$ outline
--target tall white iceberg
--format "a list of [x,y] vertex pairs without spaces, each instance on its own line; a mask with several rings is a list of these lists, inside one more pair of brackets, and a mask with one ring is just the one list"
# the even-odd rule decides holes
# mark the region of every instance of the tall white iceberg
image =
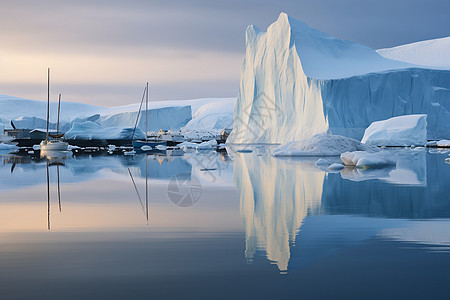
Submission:
[[248,27],[246,33],[246,56],[242,68],[239,95],[234,111],[233,131],[227,141],[234,143],[280,143],[307,138],[320,133],[328,133],[337,134],[360,140],[366,128],[374,121],[407,114],[428,114],[428,138],[435,139],[450,137],[450,104],[450,71],[429,69],[404,62],[384,58],[371,48],[351,42],[332,37],[327,34],[311,28],[304,23],[281,13],[277,21],[263,33],[253,26]]

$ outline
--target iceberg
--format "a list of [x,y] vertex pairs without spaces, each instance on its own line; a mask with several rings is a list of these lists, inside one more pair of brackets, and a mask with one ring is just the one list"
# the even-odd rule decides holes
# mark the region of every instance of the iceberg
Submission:
[[236,98],[232,98],[226,99],[220,102],[214,102],[208,103],[200,107],[194,115],[192,119],[185,125],[184,129],[190,131],[210,130],[215,129],[221,130],[225,128],[232,128],[233,122],[233,109],[236,102]]
[[376,50],[380,55],[387,58],[405,62],[430,67],[440,69],[450,69],[450,37],[443,38],[435,39],[412,43],[395,47]]
[[10,144],[0,143],[0,152],[14,152],[18,151],[19,147],[18,147],[15,145]]
[[364,135],[361,141],[363,143],[379,146],[406,146],[417,145],[424,146],[427,142],[427,115],[409,115],[394,117],[386,120],[373,122],[365,131]]
[[438,70],[400,61],[385,58],[371,48],[351,42],[335,38],[327,34],[311,28],[304,23],[281,13],[277,21],[268,27],[267,32],[263,32],[253,26],[249,26],[246,31],[246,54],[241,73],[240,87],[233,118],[233,130],[228,139],[228,143],[282,143],[309,138],[316,134],[327,133],[341,135],[359,140],[363,137],[364,131],[372,122],[406,114],[428,114],[427,135],[429,139],[443,139],[450,136],[450,104],[450,70]]
[[[178,130],[185,127],[190,130],[198,130],[201,137],[203,132],[213,129],[221,130],[232,125],[232,117],[235,98],[204,98],[206,99],[183,100],[155,101],[149,103],[148,118],[148,131],[171,130]],[[60,131],[65,132],[72,130],[81,130],[83,126],[90,126],[94,123],[105,129],[104,132],[108,134],[102,139],[110,139],[110,133],[120,128],[130,128],[134,127],[140,103],[115,107],[106,107],[96,106],[80,103],[64,101],[61,105]],[[26,99],[4,95],[0,95],[0,126],[9,129],[12,121],[17,128],[25,129],[46,128],[46,102]],[[56,120],[57,102],[50,102],[50,120],[49,129],[56,130]],[[145,109],[141,114],[137,127],[145,131]],[[100,132],[95,126],[97,138]],[[83,124],[90,121],[89,125]],[[215,136],[219,132],[214,132]]]
[[[71,140],[131,140],[133,135],[134,128],[130,127],[126,128],[122,127],[109,127],[105,128],[94,122],[87,121],[82,123],[74,123],[73,127],[65,134],[65,139],[70,141]],[[145,135],[143,131],[138,128],[137,127],[133,137],[136,139],[145,139]]]

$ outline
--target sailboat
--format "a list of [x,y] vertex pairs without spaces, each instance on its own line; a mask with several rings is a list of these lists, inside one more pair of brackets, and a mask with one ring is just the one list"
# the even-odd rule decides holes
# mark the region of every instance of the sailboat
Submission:
[[144,208],[144,203],[142,201],[135,181],[131,172],[130,168],[128,168],[128,171],[139,200],[142,210],[146,217],[147,223],[148,226],[149,218],[149,211],[148,182],[148,154],[145,154],[145,202],[145,206]]
[[61,93],[59,96],[58,110],[57,133],[54,135],[49,133],[49,121],[50,99],[50,68],[48,68],[48,92],[47,115],[47,122],[46,139],[40,143],[40,147],[41,151],[68,151],[68,143],[63,141],[61,139],[64,134],[59,134],[59,119],[60,111]]
[[149,140],[147,135],[148,129],[148,81],[144,90],[144,94],[146,101],[145,122],[145,140],[134,140],[134,133],[136,129],[138,122],[144,97],[142,99],[140,107],[138,113],[133,133],[132,141],[133,149],[136,150],[140,150],[145,146],[153,148],[160,145],[162,146],[166,146],[167,142],[166,141],[154,140]]

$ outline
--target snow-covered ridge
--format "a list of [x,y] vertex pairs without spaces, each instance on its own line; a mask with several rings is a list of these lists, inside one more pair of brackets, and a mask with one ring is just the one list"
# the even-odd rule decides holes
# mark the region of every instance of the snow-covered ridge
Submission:
[[[414,67],[414,65],[398,61],[385,58],[372,49],[363,45],[333,37],[325,33],[312,28],[305,23],[288,16],[287,14],[281,13],[277,21],[267,28],[267,44],[287,34],[285,42],[281,47],[292,47],[298,54],[304,74],[310,78],[321,79],[336,79],[372,73],[398,69]],[[252,31],[253,27],[249,27],[248,31]],[[264,35],[260,30],[258,33]]]
[[[210,114],[214,115],[218,112],[208,110],[218,107],[222,109],[222,114],[227,115],[230,121],[232,117],[232,108],[236,98],[203,98],[205,99],[159,101],[153,101],[149,103],[149,112],[148,116],[149,126],[149,130],[170,129],[178,129],[189,123],[199,110],[203,119],[211,119]],[[61,104],[61,127],[63,131],[68,131],[74,123],[93,122],[105,128],[116,127],[134,127],[134,125],[139,107],[139,103],[124,106],[112,107],[105,107],[73,102],[63,101]],[[0,95],[0,125],[4,125],[5,128],[11,128],[10,121],[12,120],[17,128],[45,128],[47,103],[43,101],[32,100],[4,95]],[[50,127],[54,129],[57,117],[57,102],[50,102],[50,122],[53,123]],[[212,125],[211,122],[197,120],[195,126],[198,130],[205,129],[213,129],[208,127]],[[138,126],[144,130],[145,118],[141,117]]]
[[241,72],[240,90],[234,112],[234,120],[233,131],[228,139],[229,143],[281,143],[308,138],[317,134],[328,133],[340,135],[360,140],[365,130],[372,122],[408,114],[428,114],[427,139],[441,139],[450,137],[450,123],[445,121],[450,119],[450,71],[422,68],[416,65],[384,58],[375,51],[367,47],[332,37],[309,27],[304,23],[296,20],[283,13],[264,33],[253,26],[249,26],[246,32],[246,55]]
[[448,37],[417,42],[390,48],[376,50],[379,54],[387,58],[423,66],[450,70],[450,36]]

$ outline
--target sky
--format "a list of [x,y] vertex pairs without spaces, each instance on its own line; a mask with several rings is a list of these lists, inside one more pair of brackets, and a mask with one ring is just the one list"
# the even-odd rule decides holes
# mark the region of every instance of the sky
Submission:
[[51,82],[52,100],[57,100],[57,93],[62,93],[63,101],[73,101],[105,106],[116,106],[139,102],[146,81],[150,86],[150,99],[154,101],[214,97],[236,97],[239,87],[240,71],[245,51],[245,29],[252,24],[264,30],[283,12],[331,35],[363,44],[376,49],[396,46],[417,41],[450,36],[450,1],[444,0],[252,0],[183,0],[150,1],[146,0],[89,0],[0,0],[0,94],[39,100],[47,100],[46,73],[47,67],[51,67]]

